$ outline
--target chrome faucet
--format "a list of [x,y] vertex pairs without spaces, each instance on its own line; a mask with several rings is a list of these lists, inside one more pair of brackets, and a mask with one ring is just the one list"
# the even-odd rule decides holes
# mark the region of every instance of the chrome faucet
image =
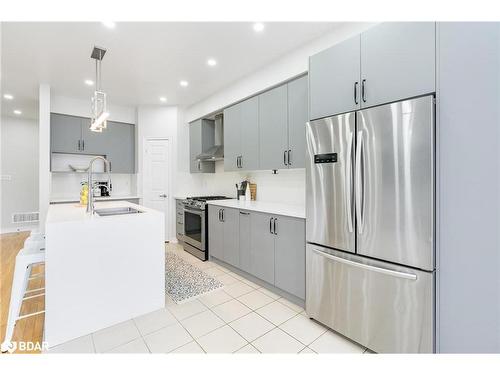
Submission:
[[96,156],[90,161],[88,169],[88,197],[86,213],[94,214],[94,192],[93,194],[94,187],[92,182],[93,178],[93,162],[99,159],[104,161],[105,166],[105,170],[108,175],[108,188],[109,190],[111,180],[110,173],[110,165],[109,161],[105,158],[101,156]]

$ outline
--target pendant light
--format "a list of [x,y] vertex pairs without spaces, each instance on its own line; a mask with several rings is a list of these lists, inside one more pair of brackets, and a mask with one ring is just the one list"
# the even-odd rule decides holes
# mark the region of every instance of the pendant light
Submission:
[[102,60],[106,52],[106,49],[94,46],[91,56],[92,59],[95,59],[96,63],[96,86],[94,94],[91,100],[91,111],[92,116],[91,121],[90,130],[96,132],[102,132],[102,130],[106,128],[107,124],[107,119],[109,116],[109,112],[107,111],[106,100],[106,93],[102,92],[101,81],[101,66]]

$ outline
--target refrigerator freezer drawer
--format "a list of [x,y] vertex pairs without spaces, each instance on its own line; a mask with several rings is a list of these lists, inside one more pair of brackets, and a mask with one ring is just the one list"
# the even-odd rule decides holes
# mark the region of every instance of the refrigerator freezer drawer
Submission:
[[306,286],[306,311],[310,317],[330,327],[341,334],[376,352],[383,353],[433,353],[434,346],[434,273],[421,271],[394,265],[308,244],[306,262],[307,281]]

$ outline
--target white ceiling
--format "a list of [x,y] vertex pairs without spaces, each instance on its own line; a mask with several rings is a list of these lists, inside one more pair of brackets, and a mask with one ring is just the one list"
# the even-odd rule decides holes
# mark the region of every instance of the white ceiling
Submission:
[[[253,32],[252,23],[242,22],[178,22],[129,22],[117,23],[115,29],[109,29],[99,22],[75,22],[69,23],[41,22],[25,23],[2,23],[2,93],[10,93],[16,97],[13,101],[2,100],[2,113],[12,113],[13,108],[19,108],[27,115],[32,111],[36,112],[39,83],[49,83],[53,94],[79,98],[90,98],[93,89],[83,83],[85,79],[95,80],[95,64],[90,55],[94,44],[108,49],[102,64],[103,89],[107,92],[109,102],[122,105],[160,105],[159,96],[168,97],[168,105],[188,106],[202,99],[260,68],[290,51],[338,27],[339,23],[300,22],[266,23],[264,31],[260,33]],[[216,58],[218,65],[210,68],[206,62],[208,58]],[[188,80],[189,86],[184,88],[179,85],[179,80]]]

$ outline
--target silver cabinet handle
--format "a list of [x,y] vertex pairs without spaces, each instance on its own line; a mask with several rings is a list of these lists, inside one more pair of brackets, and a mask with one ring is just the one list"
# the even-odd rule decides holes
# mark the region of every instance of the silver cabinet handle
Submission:
[[85,150],[85,144],[83,139],[82,142],[82,150]]
[[242,168],[242,155],[240,155],[240,168]]
[[225,210],[224,209],[220,210],[222,211],[221,213],[222,215],[221,214],[222,218],[222,222],[225,222]]
[[273,219],[275,218],[271,217],[269,223],[269,230],[272,235],[273,233],[272,227],[273,223]]
[[362,82],[361,90],[361,94],[363,102],[366,102],[366,79],[363,79]]
[[339,257],[331,255],[316,249],[312,249],[315,253],[331,260],[351,266],[364,269],[375,272],[392,276],[412,280],[417,280],[417,275],[387,269],[369,265],[353,261]]
[[363,144],[363,132],[358,130],[358,141],[356,151],[355,169],[356,169],[355,175],[356,191],[356,217],[358,225],[358,233],[361,234],[363,233],[363,228],[364,224],[363,220],[364,212],[362,214],[362,205],[364,206],[364,198],[362,203],[362,197],[363,193],[361,183],[362,185],[361,160],[361,155]]
[[242,215],[250,215],[250,213],[248,212],[244,212],[240,211],[239,213]]
[[291,156],[291,150],[288,150],[288,165],[290,166],[292,165]]
[[276,222],[277,224],[277,218],[274,218],[273,223],[274,223],[273,226],[273,232],[276,236],[278,234],[277,231],[277,227]]
[[221,221],[221,209],[219,209],[218,212],[218,217],[220,223]]
[[202,162],[198,161],[198,170],[201,170],[201,163]]
[[351,234],[354,228],[352,210],[352,188],[353,190],[352,183],[353,176],[352,165],[352,149],[354,137],[353,136],[353,132],[349,132],[348,139],[347,145],[348,145],[347,151],[346,162],[346,200],[347,220],[348,230]]
[[287,151],[285,150],[283,154],[283,163],[286,167],[287,163],[287,159],[286,161],[287,155]]
[[77,147],[78,151],[81,151],[81,140],[78,140]]
[[356,105],[359,104],[358,100],[358,96],[357,89],[359,84],[360,83],[356,81],[354,84],[354,101]]

